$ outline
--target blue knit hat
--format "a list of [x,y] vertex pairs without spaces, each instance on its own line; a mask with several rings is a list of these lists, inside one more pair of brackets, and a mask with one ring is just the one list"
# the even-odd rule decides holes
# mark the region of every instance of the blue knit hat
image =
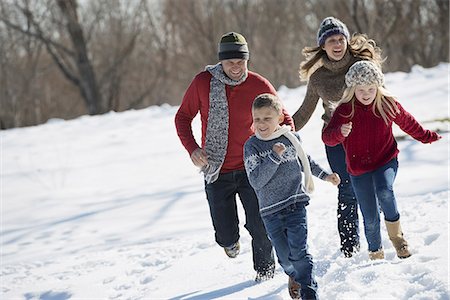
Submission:
[[246,40],[243,35],[235,32],[231,32],[224,34],[221,38],[219,45],[219,49],[218,54],[219,60],[234,59],[242,59],[249,60],[249,53],[248,46]]
[[345,36],[348,41],[350,37],[350,35],[347,26],[341,21],[339,19],[332,17],[327,17],[321,22],[317,35],[317,44],[318,46],[322,46],[325,42],[326,39],[330,36],[337,34],[341,34]]

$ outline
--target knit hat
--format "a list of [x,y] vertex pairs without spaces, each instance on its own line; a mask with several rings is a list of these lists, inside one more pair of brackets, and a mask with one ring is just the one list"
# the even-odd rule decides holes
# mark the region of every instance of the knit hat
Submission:
[[317,35],[317,44],[318,46],[322,46],[325,42],[326,39],[330,36],[337,34],[341,34],[345,36],[348,41],[350,37],[350,35],[347,26],[341,21],[336,18],[332,17],[327,17],[321,22]]
[[219,60],[234,59],[242,59],[249,60],[249,52],[246,40],[241,34],[234,32],[230,32],[225,34],[221,38],[219,45],[219,49],[218,54]]
[[378,86],[384,86],[384,76],[380,69],[376,65],[369,61],[363,60],[355,63],[351,66],[345,76],[345,82],[348,87],[359,85],[369,85],[374,84]]

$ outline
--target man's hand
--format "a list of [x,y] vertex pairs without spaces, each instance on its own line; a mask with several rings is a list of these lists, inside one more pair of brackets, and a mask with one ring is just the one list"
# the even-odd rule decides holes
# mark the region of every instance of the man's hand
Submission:
[[193,151],[191,155],[191,159],[194,165],[201,168],[202,167],[208,165],[208,161],[206,153],[203,149],[199,148],[197,148],[197,149]]

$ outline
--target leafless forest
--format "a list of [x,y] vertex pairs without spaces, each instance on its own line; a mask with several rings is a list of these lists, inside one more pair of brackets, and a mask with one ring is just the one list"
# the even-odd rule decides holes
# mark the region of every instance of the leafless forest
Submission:
[[449,0],[0,0],[0,124],[3,129],[40,124],[51,118],[69,119],[86,114],[99,114],[111,111],[121,111],[168,103],[174,105],[180,104],[184,92],[194,75],[207,65],[217,63],[217,43],[222,34],[229,31],[240,31],[248,40],[250,51],[250,69],[260,73],[269,79],[277,89],[281,85],[292,87],[299,86],[298,67],[302,58],[301,49],[306,46],[314,46],[318,25],[324,17],[332,15],[344,21],[352,32],[365,33],[376,41],[387,58],[383,71],[408,71],[415,63],[429,68],[443,61],[449,61]]

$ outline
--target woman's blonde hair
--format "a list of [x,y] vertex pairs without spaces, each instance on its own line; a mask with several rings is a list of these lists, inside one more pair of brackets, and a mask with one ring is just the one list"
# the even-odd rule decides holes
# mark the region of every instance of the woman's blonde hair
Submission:
[[[384,60],[381,55],[382,51],[376,44],[376,43],[373,39],[369,39],[366,34],[354,33],[348,44],[348,50],[353,56],[372,61],[381,69],[381,66]],[[327,55],[325,50],[324,50],[319,46],[314,47],[307,47],[303,48],[302,53],[306,58],[306,61],[301,62],[299,72],[301,82],[308,80],[309,76],[317,70],[322,64],[322,58]]]
[[[386,125],[401,112],[396,104],[396,98],[386,89],[382,86],[377,86],[377,92],[372,109],[373,113],[377,116],[383,118]],[[348,118],[353,118],[355,110],[355,101],[357,101],[355,94],[356,86],[346,87],[343,96],[338,105],[351,102],[351,112],[347,115],[342,116]]]

